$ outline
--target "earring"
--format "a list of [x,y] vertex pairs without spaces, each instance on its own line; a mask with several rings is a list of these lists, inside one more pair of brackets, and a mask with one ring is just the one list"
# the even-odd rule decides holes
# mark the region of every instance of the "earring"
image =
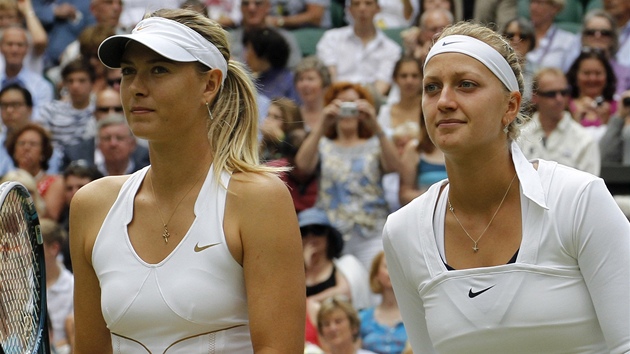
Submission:
[[211,120],[213,120],[213,116],[211,112],[211,110],[209,106],[209,104],[207,101],[205,104],[207,108],[208,113]]
[[507,125],[505,125],[503,129],[503,132],[506,134],[508,134],[509,130],[509,124]]

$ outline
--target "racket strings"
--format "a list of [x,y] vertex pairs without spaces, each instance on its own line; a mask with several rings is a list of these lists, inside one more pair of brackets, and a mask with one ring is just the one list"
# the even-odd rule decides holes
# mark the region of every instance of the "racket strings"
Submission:
[[20,193],[11,191],[0,208],[0,344],[5,351],[21,353],[24,348],[32,348],[36,340],[39,321],[39,301],[36,290],[40,286],[37,278],[38,268],[34,248],[35,237],[31,236],[29,217],[26,213],[29,207],[26,199]]

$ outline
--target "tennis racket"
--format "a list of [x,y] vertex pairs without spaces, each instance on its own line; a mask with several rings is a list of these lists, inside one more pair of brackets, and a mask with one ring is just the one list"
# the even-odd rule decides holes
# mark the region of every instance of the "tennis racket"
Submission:
[[26,188],[18,182],[5,182],[0,185],[0,354],[30,354],[41,353],[46,354],[50,352],[47,321],[46,286],[45,265],[42,236],[40,230],[38,216],[31,196]]

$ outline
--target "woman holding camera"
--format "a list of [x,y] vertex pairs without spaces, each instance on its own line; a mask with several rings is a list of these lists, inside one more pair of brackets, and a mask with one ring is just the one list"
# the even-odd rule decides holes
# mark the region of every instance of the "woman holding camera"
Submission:
[[385,173],[398,171],[399,159],[394,145],[387,137],[378,123],[372,97],[366,89],[359,85],[346,82],[337,82],[330,87],[324,97],[325,105],[322,118],[306,138],[296,156],[295,163],[297,168],[307,173],[315,173],[319,167],[320,175],[319,188],[316,206],[326,211],[330,220],[343,235],[345,241],[344,254],[354,254],[366,268],[377,253],[382,250],[381,233],[388,213],[388,206],[384,196],[381,180]]

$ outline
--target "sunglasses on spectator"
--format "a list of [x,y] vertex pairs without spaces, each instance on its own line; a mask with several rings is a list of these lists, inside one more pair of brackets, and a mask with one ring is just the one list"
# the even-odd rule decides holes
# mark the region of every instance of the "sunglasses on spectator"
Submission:
[[309,235],[309,234],[318,235],[327,235],[328,229],[328,227],[323,225],[309,225],[301,228],[300,229],[301,234],[303,237]]
[[613,31],[612,30],[600,29],[586,29],[582,32],[586,36],[594,36],[598,33],[603,37],[612,37],[613,33]]
[[536,92],[537,95],[542,97],[549,98],[556,98],[559,93],[562,97],[567,97],[570,93],[570,89],[566,88],[568,89],[559,90],[541,91]]
[[515,38],[517,39],[524,40],[530,40],[532,36],[528,35],[524,35],[520,33],[509,32],[505,32],[507,33],[504,33],[504,37],[509,40],[511,40]]
[[100,113],[107,113],[112,111],[112,110],[116,112],[117,113],[122,113],[123,111],[123,107],[121,106],[98,106],[97,108],[96,106],[96,111]]

